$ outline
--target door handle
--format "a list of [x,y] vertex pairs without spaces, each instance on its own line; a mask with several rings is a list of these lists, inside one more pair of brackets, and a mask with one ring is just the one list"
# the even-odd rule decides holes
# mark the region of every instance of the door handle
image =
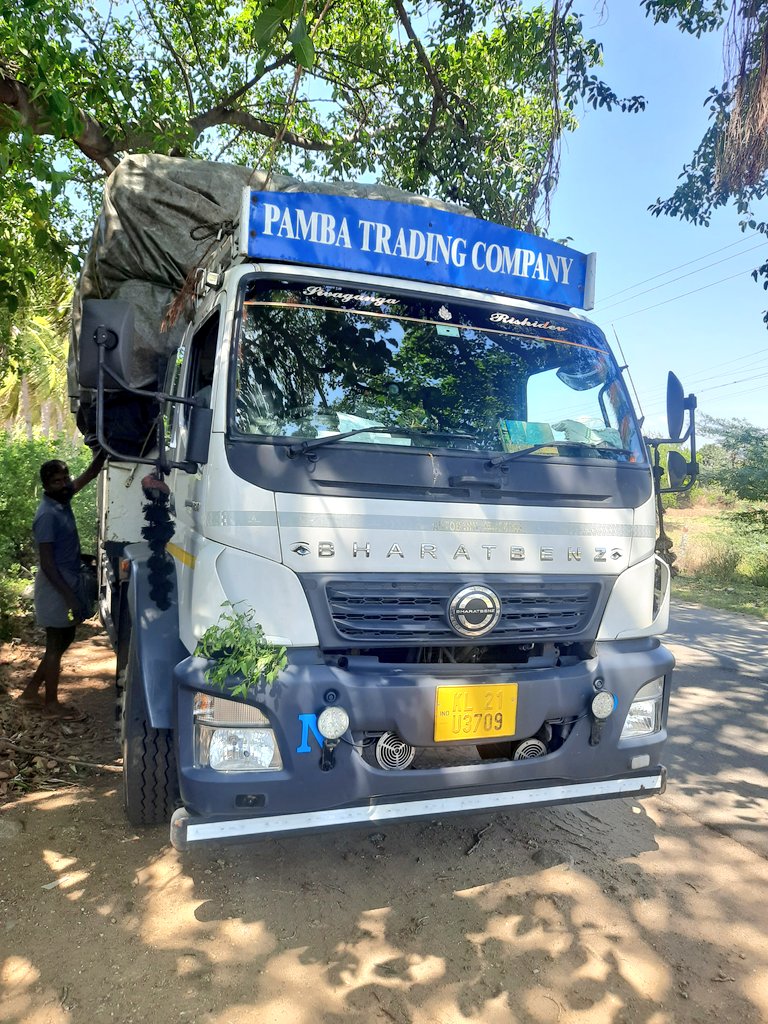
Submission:
[[185,507],[189,508],[196,512],[200,510],[200,505],[199,501],[189,499],[185,499]]

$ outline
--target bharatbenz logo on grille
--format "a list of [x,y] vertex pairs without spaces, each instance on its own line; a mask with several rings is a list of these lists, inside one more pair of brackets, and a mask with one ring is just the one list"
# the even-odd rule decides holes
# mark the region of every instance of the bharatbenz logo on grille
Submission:
[[489,633],[498,622],[501,614],[501,603],[496,593],[489,588],[481,586],[468,586],[455,593],[448,606],[448,619],[455,632],[464,637],[479,637]]
[[241,226],[241,251],[250,258],[284,261],[474,289],[506,296],[538,300],[566,307],[593,308],[594,254],[586,255],[552,241],[475,218],[417,205],[326,194],[245,191]]

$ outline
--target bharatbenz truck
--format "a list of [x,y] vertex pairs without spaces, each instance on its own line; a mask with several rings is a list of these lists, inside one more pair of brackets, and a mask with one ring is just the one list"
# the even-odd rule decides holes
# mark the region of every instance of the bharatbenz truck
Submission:
[[[621,371],[601,330],[582,313],[593,304],[594,258],[546,239],[484,221],[454,207],[374,186],[314,185],[166,157],[131,157],[113,174],[76,297],[71,368],[79,422],[111,455],[100,487],[100,585],[102,617],[118,652],[117,701],[127,815],[135,825],[169,821],[173,846],[337,828],[661,792],[673,658],[658,639],[668,625],[670,571],[655,552],[656,501],[663,470],[652,465]],[[262,628],[267,644],[284,654],[276,679],[232,677],[222,685],[211,682],[212,659],[196,655],[200,638],[226,614]],[[695,474],[694,400],[670,374],[668,434],[678,441],[688,411],[692,462],[677,454],[668,467],[671,487],[689,487]],[[151,472],[166,488],[143,491],[141,481]]]

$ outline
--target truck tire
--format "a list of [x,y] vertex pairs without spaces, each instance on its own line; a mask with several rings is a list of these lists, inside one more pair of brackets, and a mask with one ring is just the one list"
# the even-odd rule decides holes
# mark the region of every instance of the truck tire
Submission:
[[126,815],[130,823],[137,826],[150,826],[169,822],[178,801],[178,780],[172,730],[153,729],[149,722],[137,655],[131,639],[122,692],[122,736],[124,804]]

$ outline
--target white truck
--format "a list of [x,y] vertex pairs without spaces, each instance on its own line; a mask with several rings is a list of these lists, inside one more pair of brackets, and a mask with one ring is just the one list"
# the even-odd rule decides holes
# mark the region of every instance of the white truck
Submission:
[[[189,292],[189,323],[161,332],[160,317],[132,292],[132,272],[110,294],[91,264],[78,289],[74,360],[81,420],[112,456],[100,488],[101,613],[118,652],[118,706],[128,818],[137,825],[170,821],[173,846],[448,815],[660,793],[673,658],[658,639],[667,627],[670,573],[654,550],[660,469],[653,467],[621,373],[603,334],[579,309],[591,308],[594,257],[403,194],[372,198],[359,188],[326,190],[260,180],[256,189],[241,181],[217,232],[197,232],[206,247]],[[286,649],[286,665],[271,685],[257,678],[214,687],[195,645],[226,607],[249,612],[273,645]],[[137,245],[130,196],[149,211],[148,249],[174,249],[162,218],[195,218],[194,208],[161,196],[154,214],[151,189],[136,187],[137,168],[170,182],[175,164],[139,157],[111,181],[94,251],[104,263],[105,243]],[[161,553],[142,540],[142,467],[146,463],[168,481],[172,536]],[[688,411],[691,463],[675,453],[668,469],[672,488],[689,487],[695,477],[694,400],[670,374],[669,438],[679,441]],[[144,355],[138,382],[135,357],[142,319],[167,365],[164,383]],[[175,289],[191,268],[178,265]],[[230,692],[245,681],[246,697]]]

